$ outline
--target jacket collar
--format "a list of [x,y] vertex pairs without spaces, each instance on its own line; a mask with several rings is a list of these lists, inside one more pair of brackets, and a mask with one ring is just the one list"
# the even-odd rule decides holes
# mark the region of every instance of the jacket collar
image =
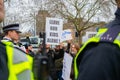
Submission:
[[116,10],[115,15],[116,19],[119,19],[120,21],[120,8],[117,8],[117,12]]

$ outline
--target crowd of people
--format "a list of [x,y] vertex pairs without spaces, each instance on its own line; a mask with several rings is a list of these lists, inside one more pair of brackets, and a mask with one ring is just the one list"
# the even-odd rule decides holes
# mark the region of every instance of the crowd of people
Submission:
[[[38,52],[36,53],[37,57],[36,55],[37,58],[39,54],[40,56],[45,55],[48,57],[48,64],[49,65],[48,69],[49,67],[48,71],[49,75],[51,78],[51,80],[66,80],[64,79],[63,79],[62,75],[63,71],[63,65],[64,67],[63,61],[64,63],[64,57],[65,53],[69,54],[71,57],[75,57],[76,54],[79,48],[79,45],[77,44],[75,44],[69,41],[67,41],[67,46],[66,46],[62,43],[61,43],[58,45],[57,45],[53,48],[52,49],[50,44],[46,44],[46,49],[45,53],[42,53],[43,47],[43,45],[40,45],[39,48]],[[73,78],[73,72],[74,74],[73,69],[73,67],[70,68],[71,74],[72,75],[68,75],[71,80],[75,80]],[[70,65],[73,66],[73,63]]]
[[[120,31],[119,26],[120,28],[120,0],[115,0],[117,4],[117,10],[115,13],[115,18],[106,28],[108,29],[100,30],[99,30],[97,35],[96,36],[92,38],[81,47],[76,43],[72,42],[72,40],[68,40],[66,41],[67,45],[66,47],[63,43],[61,43],[55,46],[55,48],[51,48],[51,44],[44,44],[46,45],[40,44],[40,45],[37,53],[34,53],[33,49],[31,44],[28,44],[22,45],[20,41],[20,35],[18,35],[22,32],[19,30],[19,24],[11,24],[4,26],[3,25],[3,30],[4,36],[2,37],[0,36],[2,38],[0,42],[0,80],[120,80],[120,57],[119,59],[120,53],[120,40],[119,35]],[[3,0],[0,0],[0,22],[2,22],[4,18],[4,9]]]

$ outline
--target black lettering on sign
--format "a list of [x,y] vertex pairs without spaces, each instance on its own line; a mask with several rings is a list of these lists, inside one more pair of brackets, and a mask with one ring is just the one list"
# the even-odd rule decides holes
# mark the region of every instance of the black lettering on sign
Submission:
[[50,30],[57,31],[58,30],[57,27],[53,26],[52,27],[51,25]]
[[58,43],[59,40],[58,39],[48,38],[47,37],[47,42],[54,43]]
[[58,37],[58,33],[50,32],[50,36],[53,37]]
[[59,25],[59,21],[55,20],[50,20],[49,23],[52,24]]

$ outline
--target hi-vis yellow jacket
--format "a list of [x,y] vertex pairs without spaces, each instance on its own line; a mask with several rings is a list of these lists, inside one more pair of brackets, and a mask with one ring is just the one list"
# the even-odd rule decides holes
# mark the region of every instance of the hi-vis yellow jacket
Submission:
[[[79,64],[80,63],[78,59],[79,59],[81,54],[82,54],[82,52],[85,48],[86,46],[92,42],[97,43],[100,41],[102,35],[106,32],[107,32],[108,29],[106,28],[104,29],[100,29],[98,33],[97,32],[96,36],[88,40],[81,48],[78,52],[74,60],[74,66],[75,76],[75,80],[77,80],[78,76],[80,73],[78,72]],[[117,44],[120,48],[120,35],[119,33],[115,39],[114,38],[113,44]],[[107,38],[110,39],[112,38]]]
[[32,70],[32,65],[33,61],[32,57],[31,57],[28,55],[27,55],[22,51],[16,48],[14,48],[11,42],[2,41],[3,45],[4,43],[6,47],[7,59],[8,57],[8,63],[9,75],[8,80],[34,80],[33,77],[34,79],[33,75]]

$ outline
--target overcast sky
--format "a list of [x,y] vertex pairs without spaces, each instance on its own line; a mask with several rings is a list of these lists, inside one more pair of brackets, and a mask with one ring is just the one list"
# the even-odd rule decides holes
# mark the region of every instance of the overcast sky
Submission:
[[[44,0],[7,0],[9,1],[5,2],[6,16],[5,20],[5,24],[16,23],[20,23],[20,27],[22,28],[20,28],[22,32],[26,32],[32,30],[30,31],[34,31],[35,24],[35,20],[29,15],[32,14],[37,14],[38,8],[38,7],[39,6],[35,5],[37,1],[38,1],[38,3],[41,1],[43,2]],[[111,7],[111,9],[113,13],[109,14],[112,16],[109,16],[109,20],[108,18],[101,17],[103,16],[100,14],[96,16],[97,17],[92,20],[95,21],[97,20],[100,21],[105,21],[107,22],[113,19],[114,18],[113,14],[115,11],[116,10],[115,7]],[[24,22],[21,22],[22,21]]]

